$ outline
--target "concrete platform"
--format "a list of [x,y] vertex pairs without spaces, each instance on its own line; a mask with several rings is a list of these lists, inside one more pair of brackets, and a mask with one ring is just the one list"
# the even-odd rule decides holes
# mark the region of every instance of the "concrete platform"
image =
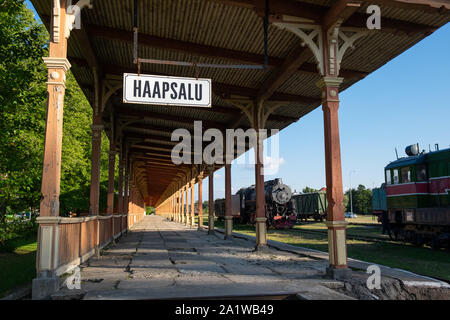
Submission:
[[[383,285],[398,281],[403,281],[403,286],[398,286],[386,295],[387,288],[378,294],[361,290],[358,286],[365,286],[365,281],[369,275],[364,272],[369,263],[351,260],[350,266],[363,272],[353,272],[354,276],[349,282],[332,280],[325,277],[325,269],[328,265],[326,253],[292,246],[275,242],[269,242],[269,249],[262,252],[254,252],[254,238],[238,234],[231,240],[224,240],[220,230],[213,235],[166,220],[158,216],[147,216],[126,235],[121,237],[116,243],[102,250],[100,257],[91,259],[81,267],[81,289],[68,290],[65,286],[57,293],[53,295],[53,299],[61,299],[82,298],[87,300],[106,299],[176,299],[221,298],[270,297],[304,299],[334,299],[345,300],[359,298],[396,298],[396,294],[409,282],[410,286],[419,283],[424,287],[450,291],[445,284],[433,279],[423,277],[399,270],[382,267]],[[409,294],[399,294],[399,298],[410,298]]]

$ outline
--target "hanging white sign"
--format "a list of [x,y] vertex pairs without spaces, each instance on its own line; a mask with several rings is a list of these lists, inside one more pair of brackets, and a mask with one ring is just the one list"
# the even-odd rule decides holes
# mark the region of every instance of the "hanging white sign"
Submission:
[[129,74],[125,73],[123,83],[123,99],[124,103],[152,104],[161,105],[187,106],[198,107],[211,107],[211,79],[203,79],[149,75],[145,75]]

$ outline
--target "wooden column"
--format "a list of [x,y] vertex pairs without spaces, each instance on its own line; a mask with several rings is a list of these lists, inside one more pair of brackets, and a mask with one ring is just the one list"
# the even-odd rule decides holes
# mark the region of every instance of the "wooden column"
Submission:
[[214,234],[214,197],[213,184],[214,186],[213,180],[214,176],[214,172],[210,172],[208,179],[209,185],[208,190],[209,194],[208,201],[209,212],[208,221],[208,234]]
[[184,203],[185,197],[185,185],[181,190],[181,206],[180,210],[181,216],[181,221],[180,221],[183,225],[186,221],[185,212],[185,201]]
[[175,215],[174,220],[176,222],[178,222],[178,189],[175,193],[175,197],[174,210]]
[[122,216],[124,212],[124,205],[123,207],[124,199],[124,170],[125,160],[123,154],[123,148],[121,145],[121,149],[119,159],[119,166],[118,187],[118,213],[120,216],[120,231],[122,231],[124,227],[122,222],[123,220]]
[[179,189],[177,193],[177,201],[178,199],[177,208],[177,222],[180,223],[181,223],[181,190]]
[[232,239],[232,210],[231,189],[231,164],[226,164],[225,167],[225,222],[225,239]]
[[49,56],[43,58],[47,68],[47,113],[45,135],[43,166],[41,189],[40,216],[36,219],[39,225],[37,243],[36,266],[37,275],[32,284],[32,299],[39,299],[45,298],[58,289],[58,277],[55,271],[58,266],[59,246],[59,205],[62,139],[63,131],[63,118],[65,87],[66,75],[71,66],[67,58],[67,39],[64,35],[66,16],[66,0],[57,3],[59,7],[52,7],[51,20],[58,20],[58,25],[54,25],[50,33]]
[[192,180],[190,183],[190,227],[193,227],[195,222],[195,210],[194,201],[194,197],[195,187],[194,189],[195,180]]
[[324,117],[325,162],[326,172],[327,201],[328,203],[326,224],[328,228],[329,248],[329,267],[327,271],[331,276],[335,278],[347,275],[350,271],[347,267],[346,236],[346,223],[344,215],[342,178],[338,114],[339,102],[338,94],[339,90],[339,86],[343,79],[336,77],[323,77],[318,85],[322,90],[322,105]]
[[91,168],[91,177],[90,200],[90,215],[99,215],[99,203],[100,181],[100,169],[101,147],[101,141],[102,131],[104,127],[101,120],[101,115],[96,115],[98,116],[94,116],[93,123],[91,126],[92,132],[92,145]]
[[267,246],[266,231],[266,223],[267,219],[265,209],[265,196],[264,183],[263,160],[263,142],[262,138],[259,133],[259,129],[262,128],[262,120],[259,112],[263,107],[262,103],[258,104],[255,103],[254,114],[254,120],[255,128],[257,135],[255,150],[255,177],[256,209],[256,250]]
[[199,230],[203,229],[203,207],[202,202],[203,204],[202,195],[202,183],[203,175],[200,175],[198,178],[198,228]]
[[107,209],[107,213],[111,216],[114,212],[114,191],[115,185],[114,181],[115,175],[115,161],[117,153],[113,148],[113,146],[110,146],[109,157],[109,162],[108,183],[108,188]]
[[125,221],[126,221],[124,228],[124,229],[128,230],[128,222],[129,202],[130,182],[130,158],[128,154],[128,148],[126,148],[125,157],[125,165],[124,186],[123,207],[123,212],[126,217]]

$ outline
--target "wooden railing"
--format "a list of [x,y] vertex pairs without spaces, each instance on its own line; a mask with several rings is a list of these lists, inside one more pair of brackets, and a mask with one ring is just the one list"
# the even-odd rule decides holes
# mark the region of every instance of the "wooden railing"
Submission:
[[138,222],[144,217],[145,213],[130,213],[128,215],[121,215],[117,214],[104,216],[93,216],[74,218],[69,218],[61,217],[56,219],[57,225],[57,235],[58,243],[57,256],[55,260],[56,264],[56,273],[60,275],[72,269],[85,261],[91,257],[98,251],[110,243],[113,239],[117,238],[128,229]]

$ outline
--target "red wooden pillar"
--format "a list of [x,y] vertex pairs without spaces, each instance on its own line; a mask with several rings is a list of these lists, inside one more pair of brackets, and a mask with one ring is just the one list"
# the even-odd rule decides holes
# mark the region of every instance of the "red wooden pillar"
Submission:
[[101,142],[102,130],[104,129],[101,118],[101,113],[97,113],[99,114],[93,116],[93,124],[91,125],[92,133],[92,145],[91,168],[91,177],[90,200],[90,215],[99,215],[99,203],[100,181],[100,169],[101,147]]
[[226,164],[225,167],[225,222],[225,239],[232,239],[232,209],[231,188],[231,164]]
[[199,230],[203,229],[203,207],[202,202],[203,204],[202,195],[202,183],[203,175],[200,175],[198,178],[198,228]]
[[190,221],[189,226],[192,227],[194,226],[195,220],[195,216],[194,201],[194,197],[195,187],[194,189],[195,180],[191,180],[190,185]]
[[124,208],[124,176],[125,160],[123,146],[121,146],[121,148],[119,160],[119,169],[118,186],[119,190],[118,199],[118,212],[120,216],[120,231],[121,233],[124,228],[123,220]]
[[258,249],[267,245],[266,232],[266,223],[267,219],[265,211],[265,202],[264,179],[263,166],[262,162],[263,148],[263,143],[259,138],[259,134],[257,134],[257,144],[255,147],[255,176],[256,208],[256,248]]
[[125,216],[125,222],[124,229],[128,231],[128,221],[129,203],[130,181],[129,177],[130,173],[130,159],[128,153],[128,149],[127,147],[125,154],[125,165],[124,186],[123,207],[123,213]]
[[181,209],[180,207],[181,221],[179,221],[183,224],[184,224],[186,220],[185,213],[185,188],[187,187],[183,186],[181,190]]
[[208,234],[214,234],[214,197],[213,184],[214,186],[213,180],[214,176],[214,172],[209,173],[208,181],[209,185],[208,190],[209,194],[208,201],[209,212],[208,221]]
[[107,213],[111,216],[114,212],[114,190],[115,184],[114,186],[115,170],[115,161],[117,152],[115,151],[113,146],[111,144],[109,154],[109,161],[108,182],[108,188],[107,209]]
[[181,223],[181,193],[181,189],[179,189],[177,193],[177,222],[180,223]]
[[37,244],[36,265],[37,274],[32,283],[32,299],[39,299],[45,298],[58,289],[58,277],[55,270],[58,266],[59,246],[59,206],[61,159],[65,86],[66,75],[71,66],[67,58],[67,39],[64,35],[66,16],[66,0],[61,0],[58,8],[52,8],[51,14],[53,19],[59,17],[60,25],[58,35],[56,31],[52,31],[49,47],[49,57],[43,58],[47,68],[47,111],[41,192],[40,215],[36,220],[39,224]]
[[336,77],[323,77],[318,85],[322,90],[322,102],[324,118],[325,161],[326,173],[327,199],[328,203],[326,224],[328,228],[329,256],[329,267],[327,270],[328,274],[335,278],[347,276],[350,271],[347,266],[346,237],[346,222],[344,217],[343,194],[339,129],[339,123],[338,116],[339,100],[338,96],[339,86],[343,79]]
[[256,212],[255,216],[256,226],[256,248],[257,250],[261,248],[266,247],[267,243],[266,234],[266,223],[267,219],[266,215],[265,204],[264,178],[263,165],[263,141],[259,131],[259,129],[263,128],[263,121],[261,117],[263,106],[262,102],[254,104],[254,125],[256,132],[255,161],[255,190]]

